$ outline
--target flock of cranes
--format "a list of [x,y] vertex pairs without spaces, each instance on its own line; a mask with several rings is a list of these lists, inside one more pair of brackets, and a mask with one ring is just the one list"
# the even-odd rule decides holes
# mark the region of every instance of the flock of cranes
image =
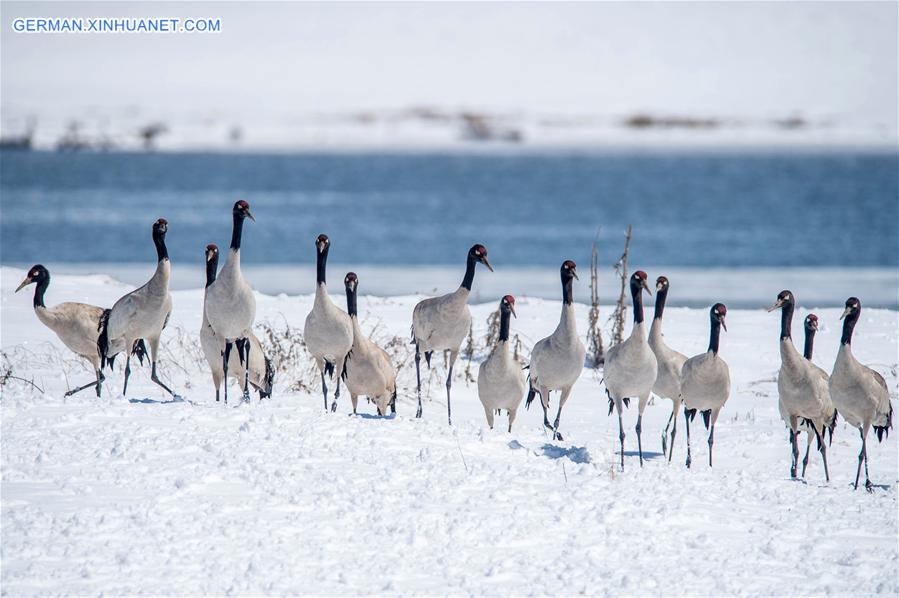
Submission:
[[[683,406],[687,444],[686,466],[691,466],[690,425],[699,411],[708,432],[709,462],[712,466],[715,423],[730,394],[729,368],[719,354],[720,332],[726,329],[727,306],[717,302],[710,310],[708,350],[689,358],[666,345],[661,326],[670,283],[664,275],[657,278],[654,315],[648,335],[644,325],[643,292],[651,294],[647,273],[638,270],[629,278],[634,324],[629,337],[607,351],[603,373],[610,414],[617,412],[622,470],[624,466],[624,409],[633,398],[638,401],[636,430],[639,461],[643,465],[642,426],[643,412],[652,394],[672,401],[672,413],[662,434],[663,451],[671,461],[679,414]],[[825,434],[832,436],[838,412],[860,432],[861,442],[855,488],[864,463],[867,488],[871,488],[867,465],[867,433],[873,428],[880,442],[892,426],[892,407],[884,377],[855,360],[851,348],[852,334],[862,309],[857,297],[846,300],[841,345],[830,376],[811,361],[818,316],[806,317],[804,355],[796,350],[790,332],[796,297],[785,289],[769,311],[781,309],[780,349],[781,367],[778,376],[779,411],[788,428],[792,455],[791,477],[798,477],[799,435],[806,431],[808,439],[802,470],[804,478],[812,439],[816,440],[829,482]],[[127,392],[131,358],[150,359],[151,379],[173,397],[175,393],[157,377],[158,343],[171,314],[170,263],[165,242],[168,223],[162,218],[153,223],[152,237],[157,253],[157,267],[149,282],[118,299],[110,310],[72,301],[48,308],[43,301],[51,278],[45,266],[34,265],[16,291],[35,283],[33,304],[36,315],[72,351],[91,363],[97,379],[67,392],[67,396],[93,386],[99,398],[105,378],[103,372],[123,352],[125,361],[123,395]],[[558,441],[561,411],[583,369],[586,350],[578,335],[573,302],[573,284],[577,277],[576,263],[568,259],[561,264],[562,312],[554,333],[535,343],[526,375],[509,349],[511,318],[516,316],[514,296],[501,298],[499,340],[478,371],[477,389],[489,425],[492,430],[495,415],[506,410],[510,433],[527,386],[526,409],[539,394],[546,427]],[[254,219],[245,200],[234,203],[232,237],[225,264],[218,271],[219,249],[213,244],[206,246],[206,281],[200,342],[211,371],[217,402],[224,382],[224,403],[228,401],[228,378],[236,378],[247,401],[251,386],[264,398],[272,393],[274,370],[252,328],[256,314],[255,296],[241,274],[240,253],[244,221]],[[336,411],[342,380],[350,393],[354,414],[360,395],[369,398],[381,416],[396,412],[396,371],[384,349],[365,336],[358,323],[357,301],[358,277],[352,271],[344,277],[347,311],[337,306],[327,291],[326,271],[330,240],[325,234],[315,238],[317,286],[313,306],[305,321],[304,340],[321,374],[324,409],[328,410],[328,379],[336,384],[329,410]],[[434,352],[449,352],[446,383],[447,421],[452,424],[452,370],[471,323],[468,301],[478,263],[492,271],[485,246],[476,244],[468,251],[463,281],[456,291],[419,302],[414,308],[411,333],[416,355],[417,417],[422,417],[421,354],[429,365]],[[560,393],[554,423],[549,422],[551,392]]]

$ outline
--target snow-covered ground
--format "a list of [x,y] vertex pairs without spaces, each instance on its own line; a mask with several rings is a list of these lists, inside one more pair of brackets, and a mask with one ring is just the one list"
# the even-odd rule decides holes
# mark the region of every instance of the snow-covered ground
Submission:
[[[186,398],[174,403],[150,381],[148,367],[136,368],[127,398],[121,397],[121,362],[109,377],[101,400],[88,391],[64,400],[64,390],[91,377],[31,312],[31,291],[12,294],[25,271],[2,268],[2,373],[32,380],[43,392],[15,378],[6,378],[2,392],[2,594],[492,594],[658,594],[896,595],[899,590],[899,529],[897,525],[897,434],[868,446],[875,493],[851,490],[860,444],[857,433],[840,420],[829,455],[832,482],[825,484],[819,455],[813,450],[805,483],[790,481],[788,437],[776,411],[778,315],[758,310],[730,310],[721,353],[730,365],[734,390],[717,426],[714,469],[708,469],[704,430],[697,419],[693,429],[694,468],[686,471],[682,421],[671,465],[662,457],[659,437],[671,405],[658,399],[648,407],[644,426],[645,468],[637,463],[634,407],[627,414],[626,471],[617,470],[617,421],[609,417],[599,372],[585,369],[561,417],[565,442],[551,442],[543,430],[540,407],[520,413],[514,432],[487,429],[474,382],[465,382],[463,361],[454,386],[454,427],[447,427],[441,366],[428,377],[424,419],[414,420],[414,372],[407,343],[414,297],[360,297],[363,328],[385,343],[402,364],[397,418],[376,418],[368,404],[353,418],[345,396],[336,414],[324,414],[319,387],[304,356],[284,363],[272,401],[216,405],[207,370],[196,358],[202,290],[177,291],[160,367],[163,378]],[[853,343],[855,354],[884,375],[895,398],[897,386],[897,311],[864,309]],[[71,299],[109,305],[130,287],[103,276],[55,276],[48,291],[48,305]],[[270,322],[284,348],[288,326],[297,340],[312,297],[258,295],[257,323]],[[555,327],[560,302],[519,297],[512,330],[520,335],[523,353]],[[667,342],[689,355],[706,349],[708,312],[674,307],[665,313]],[[815,361],[829,371],[839,343],[838,308],[821,309]],[[471,375],[485,354],[486,320],[496,303],[473,305],[476,346]],[[586,329],[587,306],[578,305],[581,331]]]

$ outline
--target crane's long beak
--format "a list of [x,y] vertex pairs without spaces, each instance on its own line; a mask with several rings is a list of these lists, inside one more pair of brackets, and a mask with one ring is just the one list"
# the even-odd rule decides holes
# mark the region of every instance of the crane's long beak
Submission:
[[26,276],[26,277],[16,289],[15,292],[19,291],[26,286],[32,283],[33,281],[31,277],[30,276]]
[[727,328],[724,317],[721,317],[720,319],[720,323],[725,332],[726,330],[727,332]]
[[509,304],[510,309],[513,316],[513,317],[517,318],[517,315],[514,306],[515,305]]
[[254,222],[256,222],[255,218],[250,211],[247,211],[247,212],[246,216]]
[[490,272],[494,272],[493,268],[489,262],[486,256],[482,256],[484,257],[481,257],[481,262],[487,267]]
[[780,299],[778,299],[773,305],[766,309],[769,313],[775,310],[780,308],[784,305],[784,301]]
[[651,290],[650,288],[646,280],[642,280],[642,286],[651,297],[652,294]]
[[576,269],[572,269],[571,272],[573,276],[576,280],[579,280],[579,278],[577,274]]
[[843,319],[851,313],[851,308],[847,307],[846,307],[842,313],[839,319],[841,320]]

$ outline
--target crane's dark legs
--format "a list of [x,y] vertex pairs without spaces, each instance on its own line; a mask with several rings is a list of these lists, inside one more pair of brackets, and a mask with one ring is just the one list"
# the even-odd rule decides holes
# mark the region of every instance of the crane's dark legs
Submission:
[[662,438],[662,447],[664,456],[668,456],[667,447],[667,437],[668,431],[672,422],[674,418],[674,412],[672,412],[667,423],[665,428],[662,433],[661,440]]
[[689,409],[685,409],[684,412],[686,428],[687,452],[686,463],[686,467],[690,469],[691,463],[690,433],[690,422],[691,416],[695,416],[695,410]]
[[714,433],[715,425],[713,422],[710,427],[710,431],[708,439],[709,453],[709,466],[712,467],[712,459],[714,439]]
[[415,351],[415,363],[416,369],[417,391],[417,396],[418,404],[416,418],[422,418],[421,386],[420,365],[421,356],[419,344],[416,342]]
[[127,386],[131,371],[130,366],[130,354],[126,356],[126,361],[124,373],[124,380],[123,391],[122,395],[126,397],[127,391]]
[[807,466],[809,458],[810,446],[811,442],[811,438],[810,434],[807,434],[808,438],[807,446],[806,451],[804,457],[802,461],[802,471],[801,476],[804,480],[806,474]]
[[823,435],[823,429],[819,432],[815,427],[815,431],[819,449],[821,453],[824,466],[826,481],[830,482],[829,481],[829,473],[826,452],[826,444]]
[[231,351],[233,346],[233,342],[226,341],[223,356],[223,368],[224,402],[227,406],[228,400],[228,365]]
[[323,392],[324,408],[326,412],[328,410],[327,395],[327,388],[324,369],[323,367],[320,371],[321,375],[321,380]]
[[620,453],[620,462],[621,470],[624,471],[624,444],[625,434],[623,424],[622,411],[620,405],[617,405],[619,426]]
[[152,364],[151,376],[151,380],[161,387],[166,391],[172,396],[174,397],[175,393],[167,386],[162,382],[158,379],[156,371],[156,361],[153,361]]
[[450,361],[448,370],[448,374],[446,382],[447,398],[447,404],[448,424],[452,426],[451,413],[451,393],[453,369],[457,356],[457,351],[452,351],[450,355]]
[[873,486],[869,478],[867,461],[866,438],[865,429],[860,429],[860,433],[862,441],[862,448],[858,458],[858,466],[856,478],[854,486],[857,490],[862,464],[864,460],[866,478],[865,486],[870,492]]
[[680,405],[676,405],[672,413],[672,426],[670,440],[670,445],[668,451],[668,459],[670,464],[673,453],[675,437],[676,437],[677,419],[677,410]]
[[643,467],[642,444],[641,431],[642,433],[642,414],[638,414],[638,418],[635,430],[637,435],[638,445],[638,452],[639,456],[640,466]]
[[249,363],[250,348],[251,350],[249,338],[243,338],[238,340],[238,351],[245,370],[245,377],[242,397],[244,402],[250,402],[249,383],[249,379],[248,381],[250,362]]
[[342,374],[338,376],[336,390],[334,396],[331,407],[331,412],[336,412],[337,406],[337,401],[340,395],[340,385]]
[[797,472],[799,452],[797,440],[797,434],[791,427],[789,434],[789,439],[791,446],[791,457],[792,455],[790,474],[794,480],[797,476]]
[[105,380],[105,376],[103,375],[101,370],[96,370],[97,379],[96,380],[71,390],[67,391],[64,396],[68,397],[77,393],[85,389],[92,387],[96,387],[96,396],[99,397],[101,396],[101,389],[102,381]]

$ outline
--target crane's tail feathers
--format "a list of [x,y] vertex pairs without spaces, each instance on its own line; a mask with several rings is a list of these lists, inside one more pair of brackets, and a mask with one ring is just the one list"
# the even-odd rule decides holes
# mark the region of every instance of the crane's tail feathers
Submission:
[[142,367],[144,363],[144,359],[147,355],[147,350],[146,345],[143,339],[139,339],[134,342],[132,349],[132,355],[136,356],[140,363]]
[[334,370],[334,364],[329,361],[326,360],[325,363],[324,372],[329,378],[333,378]]
[[625,406],[625,407],[629,407],[630,398],[623,398],[622,400]]
[[392,394],[390,403],[391,413],[395,414],[396,412],[397,391],[396,387],[395,387]]
[[344,381],[347,379],[348,366],[348,362],[353,351],[349,351],[345,357],[342,368],[341,377]]
[[827,427],[829,437],[829,441],[827,445],[832,446],[833,435],[836,425],[838,416],[838,412],[835,408],[833,415],[832,420]]
[[874,426],[875,433],[878,439],[878,442],[882,442],[884,436],[889,437],[889,431],[892,426],[892,422],[893,408],[891,402],[889,405],[889,411],[886,417],[886,421],[884,425],[880,426]]
[[111,309],[104,309],[100,317],[98,324],[98,335],[97,346],[98,354],[101,360],[101,369],[106,365],[109,346],[108,335],[108,320],[111,313]]
[[426,362],[429,369],[431,366],[431,359],[433,352],[434,351],[427,351],[424,353]]
[[696,414],[696,409],[685,409],[684,413],[686,417],[688,417],[690,421],[694,421]]
[[271,359],[265,356],[265,367],[264,388],[259,389],[260,399],[270,398],[272,395],[275,372]]
[[536,389],[535,389],[531,386],[530,385],[526,401],[526,409],[529,410],[529,408],[535,397],[536,393]]
[[111,370],[112,370],[114,365],[114,361],[116,357],[116,355],[111,356],[113,357],[106,358],[105,363],[105,365],[101,365],[101,370],[106,367],[107,367]]
[[711,410],[705,410],[701,412],[704,425],[707,430],[709,429],[710,423]]

